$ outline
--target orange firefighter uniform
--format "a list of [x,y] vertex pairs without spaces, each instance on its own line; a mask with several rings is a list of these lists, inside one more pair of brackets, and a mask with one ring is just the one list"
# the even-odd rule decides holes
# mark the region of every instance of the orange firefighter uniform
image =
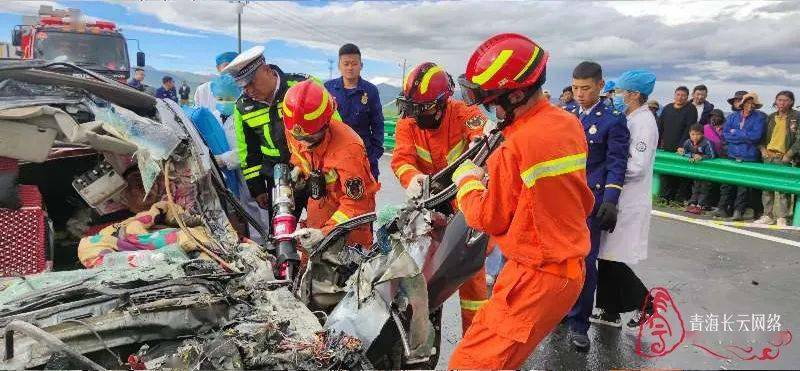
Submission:
[[450,368],[489,368],[512,369],[520,366],[539,342],[556,326],[575,302],[581,290],[584,278],[584,258],[589,250],[589,233],[586,222],[593,205],[593,197],[586,184],[585,168],[587,145],[580,124],[575,117],[541,99],[531,108],[503,130],[505,140],[488,159],[488,188],[476,177],[457,178],[469,168],[463,165],[456,172],[454,179],[460,180],[457,201],[469,225],[490,235],[499,245],[508,261],[496,281],[491,299],[477,314],[473,324],[455,350],[449,364]]
[[[300,168],[304,177],[308,178],[312,171],[319,170],[325,178],[325,195],[320,199],[316,200],[312,198],[308,200],[306,227],[321,229],[326,236],[337,224],[345,222],[351,218],[375,211],[375,196],[379,188],[371,173],[364,145],[361,139],[351,128],[333,117],[328,125],[327,132],[321,142],[312,148],[295,139],[288,131],[286,135],[291,154],[291,163]],[[357,243],[368,249],[372,244],[372,234],[371,225],[363,225],[349,234],[347,243]]]
[[[468,106],[462,102],[454,99],[448,99],[441,125],[435,130],[421,129],[411,117],[401,118],[397,123],[395,138],[396,144],[391,163],[392,170],[404,188],[408,187],[411,179],[420,174],[431,175],[443,169],[458,158],[468,147],[472,140],[483,135],[484,126],[487,119],[477,106]],[[486,303],[488,294],[484,268],[482,268],[476,274],[461,286],[459,290],[462,324],[462,333],[466,332],[479,308]]]

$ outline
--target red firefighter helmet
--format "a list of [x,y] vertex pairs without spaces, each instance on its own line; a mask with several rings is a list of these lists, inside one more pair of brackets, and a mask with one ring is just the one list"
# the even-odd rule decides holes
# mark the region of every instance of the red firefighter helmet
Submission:
[[532,40],[520,34],[505,33],[491,37],[480,45],[472,55],[468,62],[465,74],[459,77],[459,81],[465,100],[468,104],[482,104],[489,103],[506,92],[535,85],[541,86],[544,82],[545,69],[549,54]]
[[335,101],[326,89],[322,85],[310,79],[300,82],[287,90],[283,103],[283,110],[284,122],[286,129],[293,133],[301,135],[309,135],[317,133],[328,124],[336,109]]
[[433,110],[437,104],[442,104],[453,94],[454,88],[454,84],[449,74],[439,66],[431,62],[425,62],[413,68],[404,79],[401,95],[397,99],[398,109],[403,116],[417,117],[423,112]]

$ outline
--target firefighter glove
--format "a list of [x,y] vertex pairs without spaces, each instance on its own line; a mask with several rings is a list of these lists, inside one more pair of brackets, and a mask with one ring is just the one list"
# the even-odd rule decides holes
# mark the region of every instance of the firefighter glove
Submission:
[[476,165],[472,160],[466,160],[456,169],[452,176],[453,181],[458,187],[467,177],[474,177],[478,179],[478,180],[482,180],[485,174],[484,170]]

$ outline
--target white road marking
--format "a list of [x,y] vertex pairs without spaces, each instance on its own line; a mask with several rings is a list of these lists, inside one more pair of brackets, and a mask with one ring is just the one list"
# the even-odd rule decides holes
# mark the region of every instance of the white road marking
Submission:
[[652,210],[651,215],[685,222],[705,226],[716,229],[722,230],[760,239],[783,244],[796,247],[800,247],[800,241],[796,241],[784,238],[768,235],[761,233],[746,230],[718,224],[708,220],[690,218],[685,216],[677,215],[657,210]]

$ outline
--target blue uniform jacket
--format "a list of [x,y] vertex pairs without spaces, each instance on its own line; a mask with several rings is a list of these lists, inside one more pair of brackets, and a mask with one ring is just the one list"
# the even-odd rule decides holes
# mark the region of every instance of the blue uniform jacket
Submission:
[[587,114],[581,119],[579,106],[571,111],[580,119],[588,142],[589,151],[586,164],[588,186],[592,189],[595,197],[595,207],[604,202],[617,203],[624,184],[629,148],[630,134],[624,114],[600,102]]
[[364,144],[371,167],[372,173],[377,181],[379,173],[378,162],[384,151],[383,143],[384,139],[384,119],[377,87],[364,79],[360,78],[357,87],[353,89],[345,89],[342,77],[325,82],[325,87],[334,96],[338,106],[338,111],[343,121],[353,129],[361,138]]
[[699,144],[695,146],[691,139],[688,139],[683,143],[684,155],[682,156],[692,158],[696,154],[701,155],[703,159],[712,159],[716,157],[713,147],[711,143],[707,138],[703,138]]
[[169,90],[165,89],[163,86],[158,88],[155,92],[155,97],[158,98],[166,99],[170,99],[176,102],[177,103],[178,101],[176,89],[173,86],[173,88]]
[[723,127],[723,137],[727,145],[727,149],[728,157],[734,159],[741,161],[757,161],[760,155],[758,146],[761,141],[765,130],[767,119],[766,114],[755,109],[745,120],[743,128],[740,125],[742,118],[742,111],[736,111],[729,115]]

